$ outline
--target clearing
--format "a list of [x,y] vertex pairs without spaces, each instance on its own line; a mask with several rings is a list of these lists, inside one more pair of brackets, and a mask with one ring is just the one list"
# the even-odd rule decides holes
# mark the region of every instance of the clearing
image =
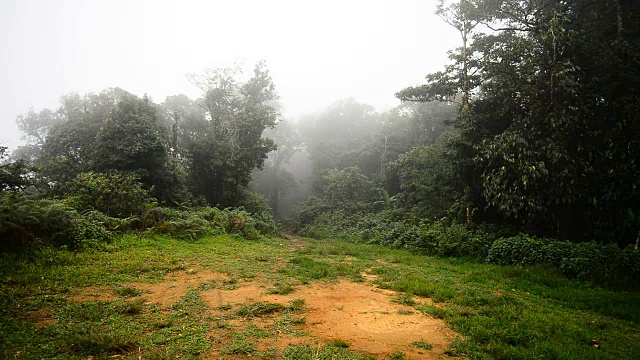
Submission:
[[3,273],[0,300],[4,308],[0,318],[0,357],[10,359],[60,358],[85,359],[112,358],[125,359],[238,359],[249,358],[280,359],[392,359],[491,358],[632,358],[640,349],[638,292],[605,289],[564,279],[545,269],[501,267],[454,259],[439,259],[376,246],[294,238],[248,241],[237,237],[221,236],[191,241],[129,235],[103,249],[73,253],[49,249],[25,256],[4,255],[0,264]]

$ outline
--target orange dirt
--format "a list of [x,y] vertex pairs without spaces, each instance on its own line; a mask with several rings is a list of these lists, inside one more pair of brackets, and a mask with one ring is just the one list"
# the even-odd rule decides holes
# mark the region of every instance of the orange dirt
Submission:
[[[142,291],[142,296],[149,302],[158,304],[162,308],[167,308],[175,303],[186,294],[189,288],[197,289],[199,285],[210,281],[222,282],[228,278],[225,275],[204,270],[198,271],[194,269],[184,271],[180,271],[169,273],[161,283],[132,283],[122,285],[132,287]],[[113,288],[109,286],[94,286],[83,288],[80,293],[71,296],[76,301],[81,302],[93,300],[96,301],[112,301],[119,298],[113,293]]]
[[[286,295],[266,294],[267,285],[259,281],[239,283],[240,288],[233,290],[222,290],[218,289],[202,292],[203,299],[213,308],[228,304],[233,305],[250,302],[268,302],[286,304],[295,299],[305,299],[306,311],[300,315],[306,318],[306,324],[301,326],[301,330],[322,342],[337,339],[350,343],[350,350],[378,355],[390,354],[401,350],[409,359],[430,359],[442,356],[449,343],[458,335],[448,328],[442,320],[433,318],[417,312],[413,308],[395,303],[391,301],[397,294],[393,291],[377,289],[369,285],[342,281],[336,284],[315,283],[300,287],[293,293]],[[289,336],[281,338],[276,339],[267,339],[262,341],[264,348],[258,347],[262,350],[275,346],[282,349],[291,344],[309,343],[310,341]],[[420,349],[411,344],[416,341],[425,341],[433,345],[433,349],[428,351]],[[399,310],[404,310],[406,314],[400,314]]]
[[[444,351],[458,335],[441,320],[420,313],[411,307],[391,302],[398,294],[393,291],[380,289],[370,283],[378,278],[366,272],[362,274],[365,283],[355,283],[344,280],[334,284],[316,282],[306,285],[299,285],[293,293],[287,295],[267,294],[268,289],[273,286],[267,279],[241,280],[233,287],[222,287],[227,276],[207,270],[190,269],[171,273],[160,284],[132,283],[123,285],[140,289],[148,302],[157,304],[165,310],[186,294],[189,288],[197,289],[202,283],[208,283],[209,290],[201,290],[201,297],[209,305],[210,311],[221,319],[237,310],[239,304],[257,302],[279,303],[285,305],[295,299],[304,299],[306,306],[305,312],[295,315],[305,319],[305,324],[295,326],[295,331],[303,331],[306,335],[302,336],[280,333],[275,337],[254,340],[260,351],[277,348],[279,353],[289,345],[309,345],[315,348],[335,339],[347,342],[350,350],[374,355],[381,359],[400,351],[410,359],[435,359],[444,357]],[[118,298],[112,292],[113,287],[102,286],[85,288],[71,297],[77,301],[91,300],[110,301]],[[217,358],[230,339],[226,329],[214,329],[210,334],[214,347],[205,358]],[[265,316],[251,321],[259,327],[270,328],[278,316]],[[237,331],[242,331],[250,319],[225,320]],[[433,350],[422,350],[412,344],[417,341],[425,341],[433,346]],[[298,248],[306,246],[302,240],[289,237],[293,247]],[[431,303],[431,299],[414,297],[414,301]],[[231,310],[219,310],[220,305],[232,305]],[[246,358],[241,355],[228,356],[228,358]],[[42,318],[51,318],[49,313]]]

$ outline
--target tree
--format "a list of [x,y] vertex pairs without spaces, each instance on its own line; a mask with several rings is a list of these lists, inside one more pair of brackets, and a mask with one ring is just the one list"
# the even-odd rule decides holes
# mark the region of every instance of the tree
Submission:
[[[477,59],[470,63],[476,68],[467,112],[463,110],[455,123],[460,135],[453,143],[459,177],[480,209],[480,219],[495,220],[493,212],[531,232],[578,240],[593,239],[618,242],[623,245],[635,238],[638,229],[624,224],[625,214],[637,212],[639,171],[635,159],[640,158],[637,143],[640,133],[637,107],[639,83],[636,72],[639,67],[638,9],[614,0],[595,2],[485,0],[474,2],[479,12],[469,11],[464,13],[491,30],[475,34],[471,46]],[[428,76],[429,84],[398,93],[405,100],[443,99],[457,91],[464,91],[464,86],[451,86],[450,79],[463,79],[465,75],[450,67],[444,73]]]
[[186,156],[194,189],[198,195],[203,195],[210,204],[225,206],[238,205],[251,178],[251,173],[254,168],[262,168],[269,152],[275,149],[275,144],[271,139],[262,138],[262,133],[266,128],[274,126],[277,118],[277,113],[271,104],[277,97],[274,85],[264,62],[260,62],[255,65],[252,78],[243,83],[238,82],[238,70],[229,68],[211,69],[204,75],[192,77],[192,82],[202,88],[205,92],[202,104],[206,110],[206,122],[202,123],[200,130],[189,134],[186,143]]
[[28,166],[22,160],[10,161],[7,152],[7,147],[3,146],[0,146],[0,193],[6,191],[11,191],[16,192],[22,190],[30,184],[27,174],[30,170]]

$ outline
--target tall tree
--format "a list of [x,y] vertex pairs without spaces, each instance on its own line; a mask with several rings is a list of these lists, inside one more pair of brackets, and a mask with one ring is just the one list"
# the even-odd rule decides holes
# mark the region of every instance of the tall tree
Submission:
[[254,168],[262,168],[269,152],[275,149],[275,144],[272,140],[261,137],[263,132],[267,127],[274,127],[278,115],[272,103],[277,97],[274,84],[264,62],[260,62],[255,65],[251,79],[241,84],[238,79],[238,69],[224,68],[208,70],[204,75],[192,76],[192,81],[205,91],[203,105],[206,110],[206,121],[201,131],[190,134],[186,144],[188,164],[196,194],[204,196],[212,205],[231,206],[239,204],[251,178],[251,173]]
[[[460,175],[481,211],[481,219],[490,219],[493,211],[527,230],[565,238],[616,241],[623,245],[634,238],[638,229],[626,224],[627,213],[638,213],[638,152],[639,124],[637,107],[639,83],[637,72],[639,64],[638,8],[616,0],[595,2],[550,0],[541,1],[485,0],[475,2],[480,12],[466,12],[490,31],[474,35],[472,45],[476,60],[472,63],[477,68],[467,112],[463,111],[456,122],[460,135],[454,143]],[[466,89],[448,80],[465,78],[449,67],[445,72],[429,76],[427,85],[401,91],[398,96],[406,100],[444,99]]]

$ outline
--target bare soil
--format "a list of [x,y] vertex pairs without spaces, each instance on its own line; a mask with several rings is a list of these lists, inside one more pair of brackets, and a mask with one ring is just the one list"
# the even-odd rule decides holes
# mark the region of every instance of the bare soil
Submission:
[[[261,351],[275,346],[282,349],[292,344],[320,344],[336,339],[348,342],[350,350],[381,356],[402,351],[409,359],[433,359],[440,358],[449,344],[458,335],[441,320],[417,312],[411,307],[392,302],[397,293],[388,290],[378,289],[369,284],[355,283],[343,280],[335,284],[329,284],[317,282],[304,286],[299,286],[293,293],[286,295],[267,294],[268,284],[257,281],[239,283],[240,288],[233,290],[223,290],[217,289],[203,292],[202,296],[212,309],[224,305],[235,305],[254,302],[265,302],[286,304],[295,299],[303,299],[306,304],[306,310],[301,316],[305,317],[305,324],[300,326],[300,330],[308,334],[310,338],[298,338],[290,336],[280,336],[276,339],[265,339],[258,346]],[[416,347],[412,343],[418,341],[425,341],[433,345],[433,349],[427,351]],[[426,299],[415,298],[419,301],[429,301]]]

